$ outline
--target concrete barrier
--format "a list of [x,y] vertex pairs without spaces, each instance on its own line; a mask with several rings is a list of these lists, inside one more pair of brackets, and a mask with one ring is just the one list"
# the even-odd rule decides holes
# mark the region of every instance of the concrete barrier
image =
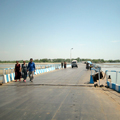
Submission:
[[13,81],[15,77],[14,73],[11,73],[10,76],[10,80]]
[[110,82],[110,86],[109,86],[112,90],[112,82]]
[[107,81],[107,86],[109,87],[110,86],[110,82]]
[[[57,69],[61,69],[61,66],[59,65],[55,65],[55,67],[51,66],[50,68],[41,69],[37,69],[35,73],[34,71],[34,75],[36,75],[47,72],[52,71],[54,71],[57,67]],[[15,73],[12,73],[8,74],[4,74],[3,77],[3,83],[7,83],[11,81],[15,80]],[[67,67],[71,67],[71,65],[67,65]],[[7,70],[9,69],[4,69]],[[13,68],[12,67],[12,69],[13,69]]]
[[3,75],[3,83],[7,83],[11,81],[10,76],[10,74],[6,74],[8,75]]
[[94,83],[92,75],[90,75],[90,84],[94,84]]
[[34,72],[34,76],[35,75],[47,72],[55,70],[55,67],[51,67],[51,68],[39,69],[36,70],[36,72]]
[[120,85],[107,81],[107,86],[112,89],[120,93]]
[[116,84],[114,83],[112,83],[112,89],[115,90],[116,90]]
[[116,92],[117,90],[120,94],[120,85],[116,84]]

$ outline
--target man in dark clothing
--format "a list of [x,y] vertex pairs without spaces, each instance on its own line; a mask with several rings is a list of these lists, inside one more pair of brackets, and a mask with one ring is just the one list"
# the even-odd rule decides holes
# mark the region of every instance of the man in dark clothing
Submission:
[[61,68],[63,68],[63,62],[61,62]]

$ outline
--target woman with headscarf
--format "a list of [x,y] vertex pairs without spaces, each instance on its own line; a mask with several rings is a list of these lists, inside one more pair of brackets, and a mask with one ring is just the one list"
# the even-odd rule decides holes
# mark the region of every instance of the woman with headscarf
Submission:
[[64,67],[66,70],[66,62],[64,60]]
[[22,68],[22,78],[24,79],[23,82],[26,82],[27,74],[27,63],[26,65],[25,61],[23,61]]
[[15,68],[15,81],[16,83],[18,78],[20,82],[21,80],[21,69],[20,65],[18,61],[16,61]]
[[61,62],[61,68],[63,68],[63,62]]

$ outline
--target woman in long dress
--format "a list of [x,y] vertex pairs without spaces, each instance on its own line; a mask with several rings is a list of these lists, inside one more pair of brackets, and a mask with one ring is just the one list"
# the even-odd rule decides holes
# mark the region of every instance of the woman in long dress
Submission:
[[18,78],[20,82],[21,80],[21,69],[20,65],[18,61],[16,61],[15,68],[15,81],[16,83]]
[[23,61],[22,68],[22,78],[24,79],[23,82],[26,82],[27,74],[27,63],[26,65],[25,61]]
[[66,70],[66,62],[64,60],[64,67]]

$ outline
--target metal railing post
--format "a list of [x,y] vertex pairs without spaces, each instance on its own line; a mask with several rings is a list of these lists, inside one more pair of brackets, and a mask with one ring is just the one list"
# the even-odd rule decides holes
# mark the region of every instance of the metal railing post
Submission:
[[117,74],[118,72],[116,70],[116,85],[117,83]]
[[100,67],[99,69],[99,87],[100,85]]
[[107,71],[105,71],[106,75],[106,83],[108,80]]

